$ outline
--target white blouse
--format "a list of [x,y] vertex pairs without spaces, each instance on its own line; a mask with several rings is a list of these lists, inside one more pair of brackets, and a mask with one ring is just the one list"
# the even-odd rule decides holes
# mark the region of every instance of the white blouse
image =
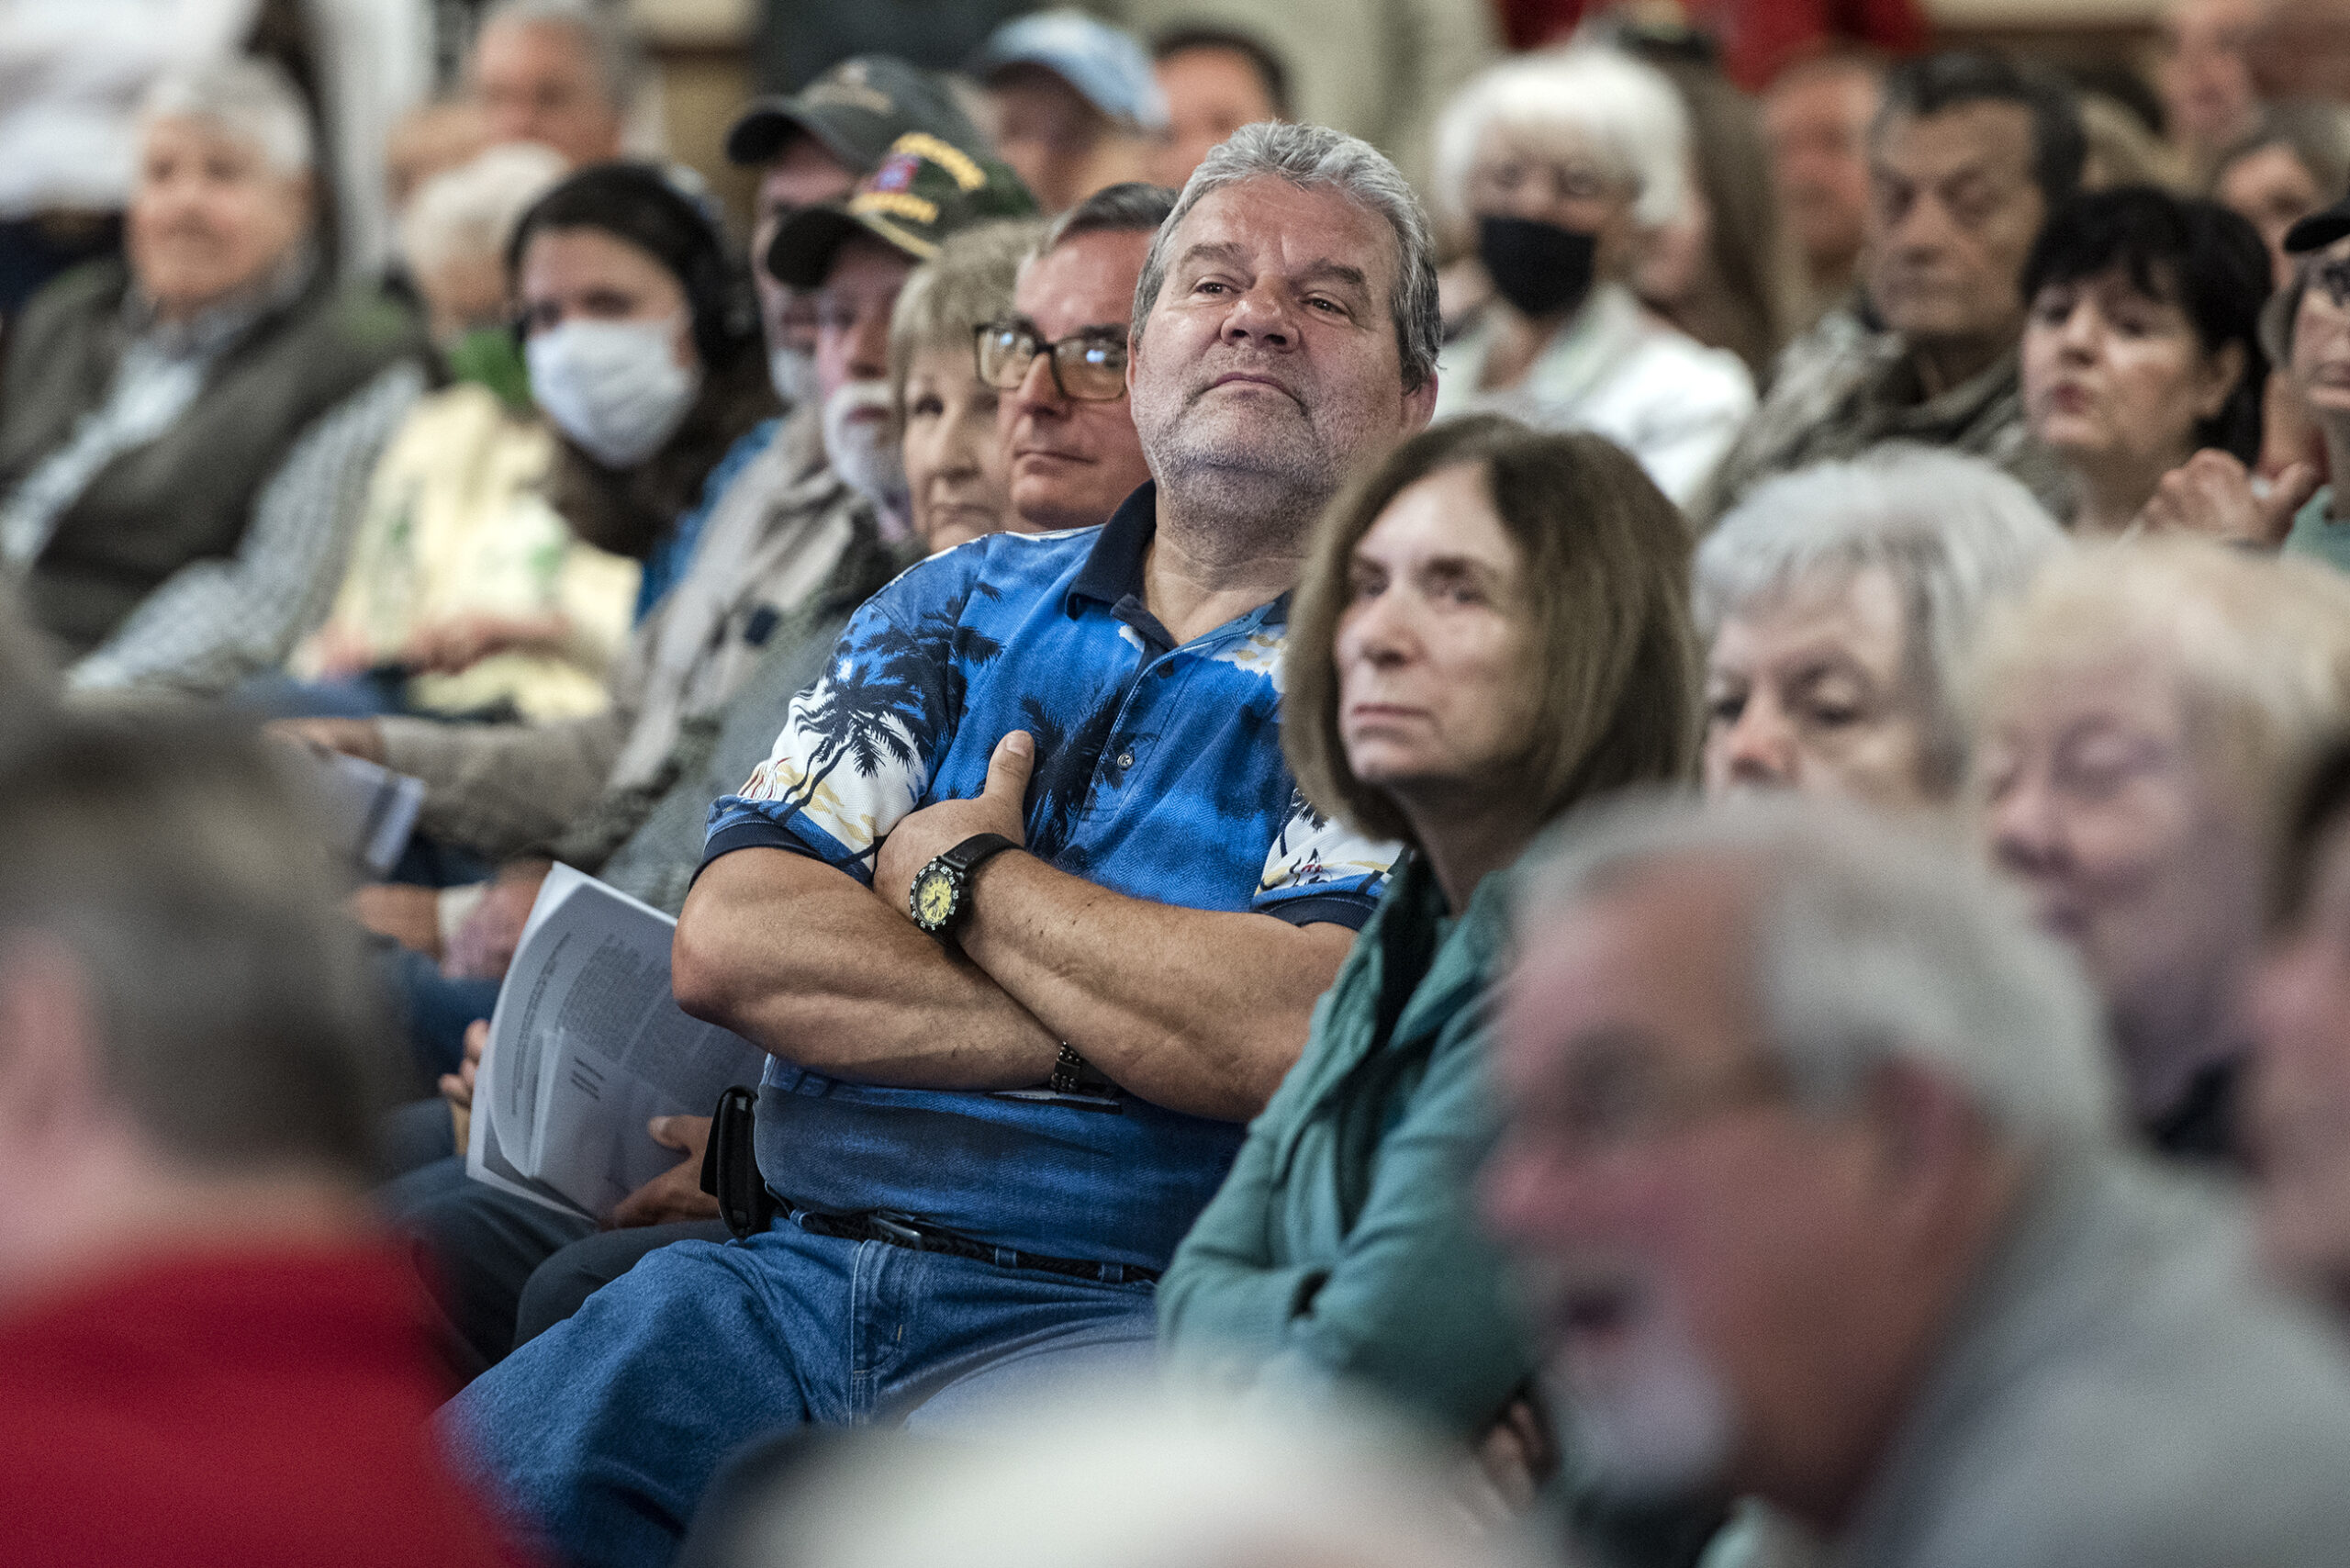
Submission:
[[1635,457],[1668,498],[1684,507],[1696,495],[1757,404],[1751,378],[1741,359],[1729,351],[1710,348],[1652,316],[1619,284],[1600,284],[1577,316],[1553,338],[1516,387],[1482,391],[1477,384],[1500,329],[1490,313],[1446,348],[1440,359],[1436,419],[1484,410],[1507,414],[1543,430],[1588,431],[1610,439]]

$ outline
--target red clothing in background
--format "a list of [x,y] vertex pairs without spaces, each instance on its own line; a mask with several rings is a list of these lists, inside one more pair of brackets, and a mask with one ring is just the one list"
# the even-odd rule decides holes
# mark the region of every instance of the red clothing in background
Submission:
[[519,1561],[438,1456],[428,1422],[443,1392],[432,1372],[412,1278],[398,1257],[376,1245],[190,1254],[84,1280],[0,1316],[0,1565],[264,1568],[488,1568]]
[[[1860,43],[1897,54],[1914,52],[1928,45],[1930,30],[1917,0],[1683,0],[1682,9],[1690,26],[1711,34],[1720,45],[1725,73],[1742,88],[1759,92],[1786,64],[1835,42]],[[1585,17],[1612,9],[1612,0],[1496,0],[1502,29],[1513,48],[1527,49],[1562,39]]]

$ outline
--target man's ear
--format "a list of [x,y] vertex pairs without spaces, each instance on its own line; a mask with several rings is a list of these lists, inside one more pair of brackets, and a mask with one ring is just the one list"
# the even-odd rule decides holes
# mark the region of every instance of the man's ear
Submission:
[[1438,375],[1433,367],[1421,386],[1404,394],[1403,437],[1408,438],[1425,429],[1431,420],[1438,396]]
[[47,934],[20,931],[0,934],[0,1143],[34,1157],[76,1137],[99,1116],[106,1096],[98,1021],[85,968],[68,945]]

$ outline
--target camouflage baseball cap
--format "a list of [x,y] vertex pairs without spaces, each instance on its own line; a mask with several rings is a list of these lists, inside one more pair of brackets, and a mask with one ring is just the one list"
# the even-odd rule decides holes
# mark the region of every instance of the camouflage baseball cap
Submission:
[[861,175],[876,166],[899,137],[919,129],[965,148],[985,148],[987,140],[965,116],[940,78],[891,55],[865,55],[839,62],[795,95],[766,96],[748,106],[727,133],[725,153],[734,164],[761,164],[777,155],[793,136],[803,134],[812,138],[849,169]]
[[845,203],[803,208],[783,221],[762,261],[773,277],[791,287],[809,290],[822,285],[842,243],[860,232],[878,237],[918,263],[931,259],[947,236],[987,220],[1033,216],[1037,209],[1031,195],[1008,167],[990,158],[977,156],[926,132],[912,132],[899,138],[872,173],[860,182]]

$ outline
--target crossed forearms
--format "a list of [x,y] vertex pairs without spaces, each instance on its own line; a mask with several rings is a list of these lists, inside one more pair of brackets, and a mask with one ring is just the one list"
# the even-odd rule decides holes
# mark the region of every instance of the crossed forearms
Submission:
[[777,1056],[812,1070],[873,1083],[957,1090],[1029,1087],[1049,1078],[1058,1039],[975,965],[943,947],[863,885],[826,864],[783,850],[755,848],[726,855],[704,868],[681,912],[673,954],[673,988],[685,1011],[733,1030]]
[[1315,1001],[1331,981],[1352,937],[1342,927],[1295,927],[1269,916],[1191,911],[1119,896],[1016,852],[995,857],[979,868],[960,955],[938,945],[884,900],[834,868],[784,850],[744,849],[705,869],[680,917],[672,975],[680,1005],[808,1070],[873,1083],[959,1091],[1029,1087],[1046,1080],[1063,1040],[1124,1089],[1170,1109],[1236,1120],[1253,1115],[1300,1053]]

